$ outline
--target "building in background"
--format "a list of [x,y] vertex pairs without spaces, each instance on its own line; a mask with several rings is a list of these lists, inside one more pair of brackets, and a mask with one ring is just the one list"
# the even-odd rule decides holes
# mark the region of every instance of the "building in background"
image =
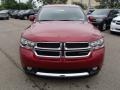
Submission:
[[68,0],[67,3],[68,4],[72,4],[73,2],[77,3],[81,3],[88,6],[88,7],[92,7],[91,8],[99,5],[101,3],[97,2],[95,1],[97,0]]

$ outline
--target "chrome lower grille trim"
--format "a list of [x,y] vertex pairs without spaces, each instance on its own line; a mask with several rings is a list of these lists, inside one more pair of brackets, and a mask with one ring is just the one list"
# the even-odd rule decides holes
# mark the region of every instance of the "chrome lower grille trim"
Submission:
[[40,76],[53,77],[59,77],[63,78],[68,77],[78,77],[89,76],[89,73],[88,72],[76,73],[50,73],[40,72],[36,72],[36,75]]

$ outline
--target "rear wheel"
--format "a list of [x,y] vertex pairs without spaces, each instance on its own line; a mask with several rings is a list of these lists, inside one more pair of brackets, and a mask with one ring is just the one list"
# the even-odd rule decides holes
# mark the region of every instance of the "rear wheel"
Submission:
[[24,20],[27,20],[29,18],[26,16],[24,16]]
[[9,20],[9,17],[7,17],[6,20]]

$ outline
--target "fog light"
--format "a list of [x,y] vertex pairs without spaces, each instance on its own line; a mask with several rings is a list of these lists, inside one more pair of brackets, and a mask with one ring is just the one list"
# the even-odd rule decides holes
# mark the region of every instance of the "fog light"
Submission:
[[32,67],[27,67],[27,70],[31,71],[32,69]]
[[94,70],[94,71],[98,69],[98,67],[93,67],[92,70]]

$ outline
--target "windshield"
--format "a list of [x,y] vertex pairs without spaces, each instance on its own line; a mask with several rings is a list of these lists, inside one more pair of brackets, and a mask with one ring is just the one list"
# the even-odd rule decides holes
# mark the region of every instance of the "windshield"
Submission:
[[65,21],[69,20],[73,20],[76,21],[81,20],[85,20],[85,16],[82,10],[78,7],[44,7],[41,11],[38,17],[38,20],[43,21],[54,21],[67,20]]
[[22,11],[19,11],[19,13],[24,13],[24,10],[20,10]]
[[25,13],[29,13],[30,11],[31,10],[26,10]]
[[96,10],[91,14],[94,15],[108,15],[108,14],[110,10],[104,9],[98,9],[100,10]]

